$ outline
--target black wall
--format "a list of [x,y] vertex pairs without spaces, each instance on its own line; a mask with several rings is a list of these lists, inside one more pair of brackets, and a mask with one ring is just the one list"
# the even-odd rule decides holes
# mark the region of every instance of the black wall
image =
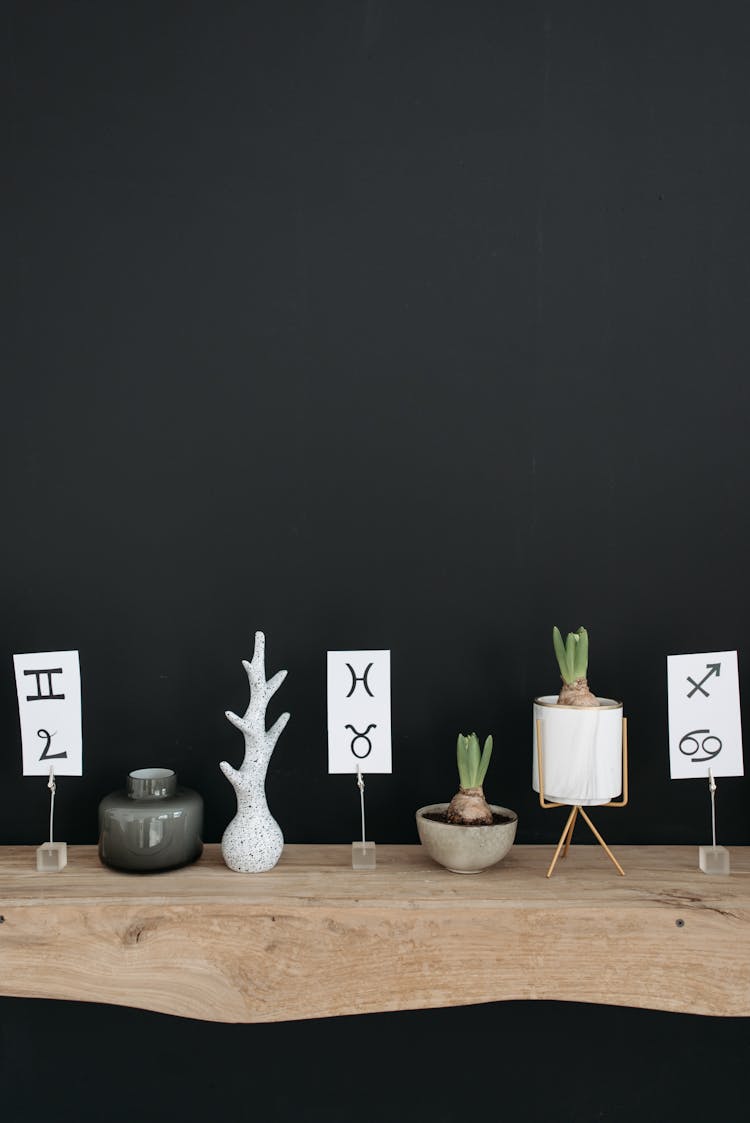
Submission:
[[[82,659],[85,777],[59,781],[56,831],[70,842],[95,842],[97,801],[135,767],[166,764],[205,796],[208,840],[217,841],[235,806],[217,761],[241,761],[242,740],[222,714],[245,709],[253,631],[266,631],[269,670],[290,670],[273,707],[293,713],[268,772],[268,801],[289,842],[347,842],[358,833],[358,798],[350,778],[326,776],[324,652],[330,648],[391,648],[395,774],[367,782],[370,832],[378,842],[415,842],[414,808],[453,794],[457,731],[496,735],[487,795],[519,810],[519,842],[552,842],[562,823],[537,807],[530,785],[531,697],[557,690],[550,627],[590,629],[592,689],[625,700],[631,743],[631,806],[599,817],[609,841],[696,844],[709,838],[705,787],[668,780],[665,655],[680,652],[739,648],[746,633],[748,338],[750,16],[745,4],[453,2],[2,3],[4,321],[0,447],[4,456],[0,588],[7,674],[0,678],[0,843],[39,843],[47,826],[44,780],[22,779],[12,652],[77,648]],[[48,1026],[87,1043],[93,1101],[117,1076],[103,1061],[117,1051],[159,1097],[158,1060],[189,1050],[214,1071],[222,1049],[236,1050],[272,1118],[353,1119],[352,1106],[303,1065],[311,1095],[274,1098],[271,1056],[313,1056],[324,1041],[354,1065],[356,1040],[401,1071],[409,1090],[400,1101],[366,1100],[359,1119],[405,1118],[421,1096],[437,1120],[459,1118],[459,1098],[439,1087],[426,1040],[449,1061],[457,1034],[493,1060],[480,1081],[481,1103],[503,1094],[530,1119],[632,1119],[637,1089],[644,1119],[699,1118],[705,1105],[681,1068],[692,1050],[731,1063],[719,1118],[730,1120],[750,1046],[748,1024],[629,1011],[514,1004],[297,1026],[218,1028],[107,1008],[0,1001],[3,1078],[12,1121],[103,1117],[61,1088],[55,1114],[38,1081]],[[582,1075],[574,1041],[605,1066],[592,1088],[544,1102],[528,1055],[560,1038],[565,1072]],[[722,780],[719,791],[720,842],[750,844],[747,781]],[[598,1043],[608,1036],[640,1042],[628,1081]],[[183,1118],[210,1116],[211,1081],[182,1098]],[[224,1089],[224,1109],[243,1102],[239,1083]]]

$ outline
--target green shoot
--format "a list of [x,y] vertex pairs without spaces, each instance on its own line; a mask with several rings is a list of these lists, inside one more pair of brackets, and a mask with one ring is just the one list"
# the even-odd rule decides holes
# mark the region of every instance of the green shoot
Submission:
[[556,625],[553,629],[553,645],[562,677],[567,684],[571,684],[587,676],[589,643],[588,634],[585,628],[581,627],[576,632],[568,634],[564,644],[559,630]]
[[481,787],[485,778],[490,761],[493,745],[493,738],[491,734],[486,738],[483,749],[480,755],[479,738],[473,733],[469,735],[458,734],[457,743],[457,761],[461,788],[465,789]]

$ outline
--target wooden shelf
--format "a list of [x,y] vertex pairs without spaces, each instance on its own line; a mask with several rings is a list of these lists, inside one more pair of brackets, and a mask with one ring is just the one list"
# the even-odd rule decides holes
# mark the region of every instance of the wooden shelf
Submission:
[[599,846],[574,845],[551,879],[544,877],[553,848],[517,845],[499,865],[472,877],[452,874],[433,863],[419,846],[378,846],[376,871],[352,872],[349,846],[287,846],[276,869],[264,874],[238,875],[224,867],[218,845],[208,845],[200,862],[176,872],[144,876],[117,873],[100,866],[95,847],[69,847],[69,865],[59,874],[36,873],[34,847],[0,847],[0,994],[110,1003],[212,1021],[259,1022],[522,999],[553,999],[729,1016],[750,1016],[750,848],[732,848],[730,877],[708,877],[697,870],[698,847],[616,847],[627,876],[619,878]]

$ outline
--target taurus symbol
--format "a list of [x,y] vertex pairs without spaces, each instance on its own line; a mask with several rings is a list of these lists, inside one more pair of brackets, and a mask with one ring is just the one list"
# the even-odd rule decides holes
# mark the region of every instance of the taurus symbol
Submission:
[[[350,723],[344,727],[351,730],[355,735],[352,739],[350,747],[353,754],[357,759],[364,759],[369,755],[372,750],[372,743],[371,739],[368,735],[371,729],[376,728],[376,724],[370,724],[364,732],[358,732]],[[358,753],[354,747],[356,742],[361,739],[367,743],[367,748],[365,752]]]

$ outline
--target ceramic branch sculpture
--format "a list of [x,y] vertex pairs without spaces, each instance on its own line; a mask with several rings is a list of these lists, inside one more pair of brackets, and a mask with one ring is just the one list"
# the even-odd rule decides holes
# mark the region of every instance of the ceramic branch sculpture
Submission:
[[581,626],[575,633],[568,633],[565,644],[556,625],[553,629],[553,645],[563,681],[563,686],[558,698],[558,704],[562,705],[582,707],[598,707],[598,701],[589,688],[587,678],[589,641],[587,630]]
[[493,814],[485,798],[482,786],[489,766],[494,740],[490,734],[486,739],[481,754],[477,735],[473,733],[469,735],[459,734],[457,740],[457,761],[460,783],[459,791],[454,795],[446,811],[446,822],[467,825],[493,824]]
[[250,683],[250,700],[243,718],[228,710],[225,717],[244,734],[246,755],[238,771],[223,760],[219,767],[235,789],[238,807],[237,813],[222,836],[222,855],[227,865],[237,872],[262,872],[272,869],[278,861],[283,848],[283,833],[268,809],[265,792],[265,779],[270,758],[278,740],[289,719],[289,713],[283,713],[270,729],[266,730],[266,709],[269,701],[286,677],[287,671],[282,670],[266,681],[265,664],[265,638],[263,632],[256,632],[253,657],[250,662],[242,661]]

